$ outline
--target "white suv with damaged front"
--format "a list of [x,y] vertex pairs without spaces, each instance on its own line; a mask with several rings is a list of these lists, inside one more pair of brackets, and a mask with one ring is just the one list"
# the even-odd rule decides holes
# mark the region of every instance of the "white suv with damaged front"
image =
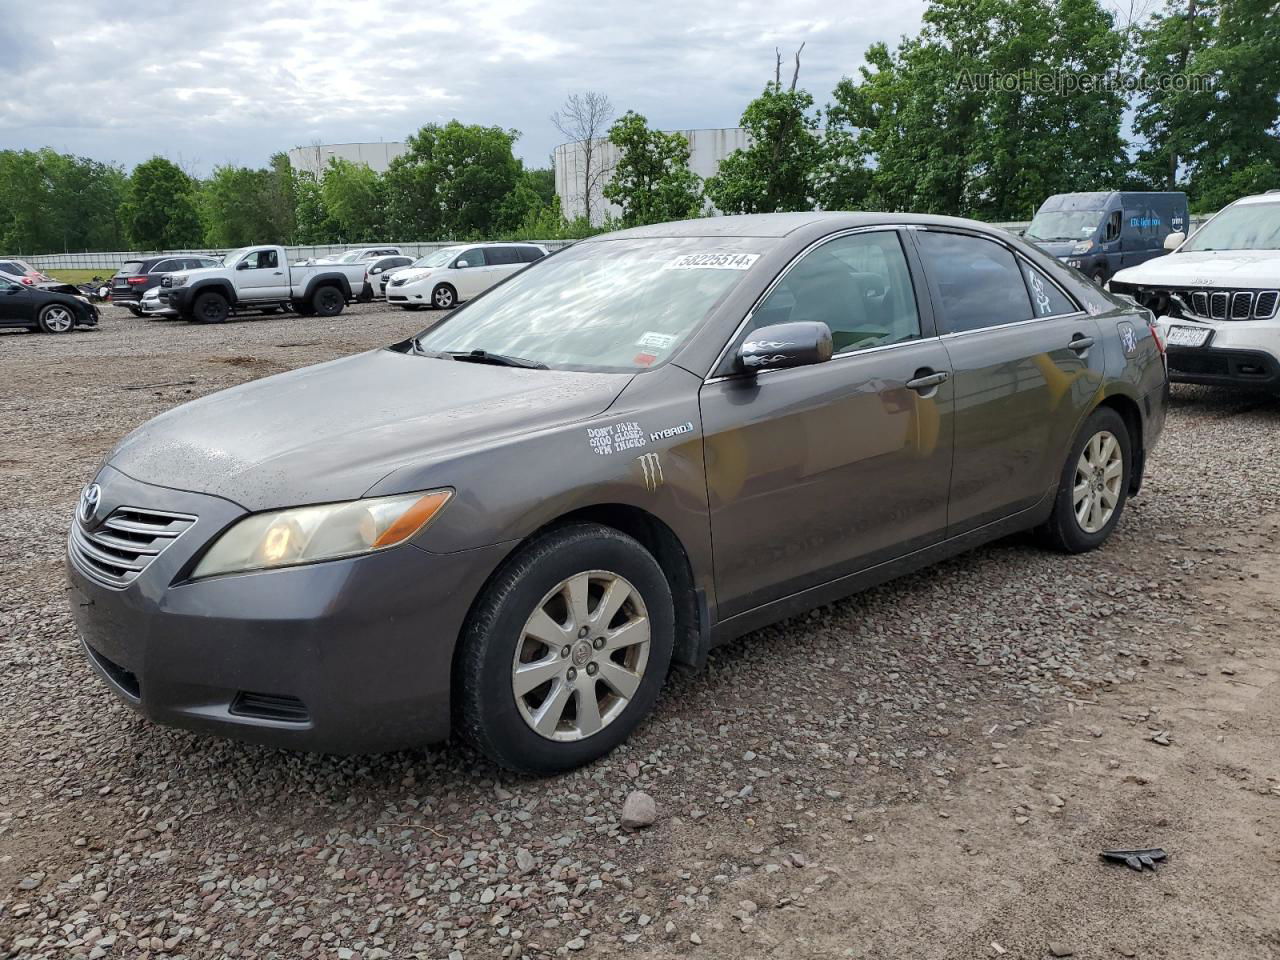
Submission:
[[1174,248],[1171,254],[1116,273],[1108,285],[1111,292],[1127,296],[1153,311],[1166,344],[1170,381],[1280,392],[1280,190],[1265,194],[1242,198],[1227,206],[1184,242],[1180,234],[1171,234],[1165,245]]

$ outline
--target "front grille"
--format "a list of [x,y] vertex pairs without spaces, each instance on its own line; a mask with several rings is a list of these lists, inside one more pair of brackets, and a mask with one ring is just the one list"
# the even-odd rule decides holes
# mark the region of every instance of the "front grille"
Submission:
[[400,286],[404,285],[407,281],[407,279],[401,278],[392,278],[389,282],[389,286]]
[[1179,300],[1188,306],[1194,314],[1202,318],[1217,320],[1240,320],[1269,319],[1275,315],[1279,291],[1177,289],[1167,291],[1150,291],[1148,296],[1154,300],[1162,295],[1176,304]]
[[304,703],[295,696],[264,694],[241,691],[236,696],[230,708],[230,713],[234,715],[285,722],[304,723],[309,722],[309,712]]
[[76,519],[72,523],[71,552],[81,570],[87,575],[109,587],[122,588],[134,581],[153,560],[194,524],[197,517],[133,507],[119,507],[96,529],[87,532]]

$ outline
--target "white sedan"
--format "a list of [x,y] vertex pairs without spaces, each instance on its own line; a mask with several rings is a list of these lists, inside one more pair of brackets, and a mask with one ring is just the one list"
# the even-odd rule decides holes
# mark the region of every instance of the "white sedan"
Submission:
[[484,243],[446,247],[420,259],[411,266],[395,272],[386,283],[386,294],[388,302],[409,310],[429,306],[439,309],[450,309],[458,303],[471,299],[537,260],[547,255],[548,251],[540,245],[525,243]]

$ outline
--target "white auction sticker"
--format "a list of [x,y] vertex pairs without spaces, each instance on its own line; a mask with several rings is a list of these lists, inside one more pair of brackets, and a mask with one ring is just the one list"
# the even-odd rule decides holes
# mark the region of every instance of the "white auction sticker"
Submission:
[[662,350],[668,349],[677,342],[679,336],[672,334],[667,334],[659,332],[650,331],[643,334],[636,343],[637,346],[646,347]]
[[667,265],[666,269],[710,269],[747,270],[759,259],[760,254],[754,253],[700,253],[680,256]]

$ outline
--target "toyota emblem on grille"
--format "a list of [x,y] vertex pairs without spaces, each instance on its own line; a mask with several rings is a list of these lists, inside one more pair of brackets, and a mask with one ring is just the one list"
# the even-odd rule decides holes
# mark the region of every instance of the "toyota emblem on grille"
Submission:
[[78,507],[78,515],[82,524],[86,526],[90,524],[96,515],[101,499],[101,490],[99,484],[93,483],[83,488]]

